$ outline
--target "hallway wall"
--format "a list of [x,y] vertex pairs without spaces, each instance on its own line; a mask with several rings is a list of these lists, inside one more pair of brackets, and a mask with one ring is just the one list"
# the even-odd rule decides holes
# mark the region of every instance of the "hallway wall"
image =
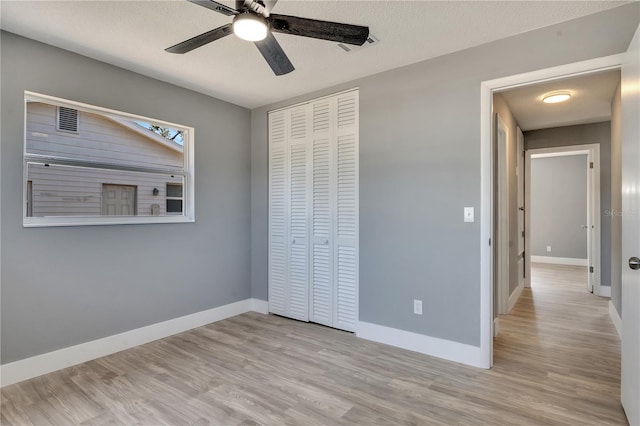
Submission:
[[[538,256],[577,259],[587,259],[587,231],[580,226],[587,223],[587,155],[576,155],[540,158],[532,158],[531,163],[531,203],[528,209],[530,216],[531,256]],[[551,247],[552,252],[547,252],[547,246]]]

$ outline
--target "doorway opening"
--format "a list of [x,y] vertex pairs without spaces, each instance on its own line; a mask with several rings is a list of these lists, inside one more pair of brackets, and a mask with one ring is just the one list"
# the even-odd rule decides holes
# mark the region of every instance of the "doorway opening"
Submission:
[[[598,295],[609,297],[611,293],[603,291],[601,276],[601,234],[603,234],[600,217],[601,206],[600,147],[599,143],[586,145],[526,150],[525,204],[529,213],[525,217],[525,229],[531,230],[525,243],[528,262],[526,272],[527,276],[531,276],[531,264],[538,263],[577,266],[584,267],[587,271],[584,281],[586,291]],[[610,238],[610,232],[605,238]]]
[[[512,285],[519,286],[520,277],[517,268],[514,274],[517,283],[512,281],[511,273],[505,274],[504,269],[500,270],[499,244],[505,240],[504,233],[500,234],[500,214],[498,185],[497,176],[493,174],[498,160],[498,152],[494,143],[494,132],[497,128],[494,99],[494,95],[506,92],[513,89],[532,87],[545,83],[561,82],[575,77],[588,76],[620,69],[624,55],[611,56],[483,82],[481,88],[482,179],[481,224],[482,243],[481,250],[481,340],[482,365],[489,369],[493,364],[493,336],[495,332],[495,319],[502,302],[497,297],[504,298],[504,294],[498,294],[499,286],[494,288],[494,278],[507,275]],[[518,180],[512,178],[512,185],[507,184],[515,204],[515,211],[519,211],[517,192]],[[510,256],[517,259],[521,245],[511,238],[508,242]],[[508,228],[518,231],[518,213],[508,215],[513,218]],[[522,263],[525,270],[530,269],[530,256],[525,249]],[[521,286],[527,285],[531,277],[525,271]],[[570,121],[566,120],[555,125],[568,125]],[[519,133],[515,126],[512,138]],[[517,155],[512,152],[510,158],[517,159]],[[526,205],[523,215],[526,221]],[[509,117],[502,117],[505,121],[509,121]]]

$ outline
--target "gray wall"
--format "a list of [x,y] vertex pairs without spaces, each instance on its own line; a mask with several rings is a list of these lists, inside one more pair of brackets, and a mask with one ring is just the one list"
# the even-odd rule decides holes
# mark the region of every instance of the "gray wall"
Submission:
[[[252,115],[252,289],[254,297],[266,300],[268,287],[267,274],[268,258],[267,233],[268,195],[267,111],[355,86],[360,90],[360,320],[477,346],[480,342],[480,83],[485,80],[621,52],[626,49],[628,42],[614,43],[606,36],[598,37],[594,43],[583,42],[592,35],[621,31],[631,39],[638,20],[638,4],[632,4],[595,15],[534,31],[379,74],[253,110]],[[463,206],[475,206],[476,223],[463,223]],[[412,314],[412,299],[423,299],[423,316]]]
[[[500,94],[495,94],[493,98],[493,104],[494,112],[500,116],[508,130],[507,145],[506,153],[507,161],[508,212],[509,228],[509,295],[518,287],[518,224],[517,185],[518,181],[516,173],[517,161],[517,132],[518,124],[504,97]],[[497,290],[493,296],[497,298]],[[494,190],[497,191],[497,181]],[[494,225],[497,230],[497,221]],[[497,299],[493,302],[497,305]],[[497,150],[495,160],[497,161]],[[496,214],[496,222],[498,218]]]
[[608,216],[611,222],[611,300],[619,315],[622,316],[621,293],[621,289],[622,257],[622,224],[620,215],[622,211],[622,149],[621,126],[621,85],[619,84],[615,91],[611,106],[611,208],[608,215],[605,210],[605,218]]
[[[2,364],[248,298],[251,294],[250,279],[250,112],[246,109],[8,33],[1,33],[1,101],[2,125],[1,168],[2,178],[1,245],[1,302]],[[173,224],[39,228],[22,228],[22,164],[24,101],[24,90],[33,91],[195,127],[196,224]]]
[[611,268],[611,217],[605,214],[611,209],[611,123],[606,122],[561,127],[525,132],[525,149],[533,149],[588,144],[600,144],[600,181],[601,243],[601,285],[610,286]]
[[[531,256],[541,256],[587,259],[587,231],[580,226],[587,223],[587,155],[572,155],[559,157],[537,158],[531,160],[530,205],[528,210],[530,214]],[[549,254],[546,250],[546,246],[551,246],[552,250]]]

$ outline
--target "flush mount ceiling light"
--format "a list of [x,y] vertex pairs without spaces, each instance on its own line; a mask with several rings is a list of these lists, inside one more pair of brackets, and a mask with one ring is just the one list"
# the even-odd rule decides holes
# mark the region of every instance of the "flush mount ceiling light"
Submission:
[[549,103],[551,104],[564,102],[570,99],[572,94],[567,91],[562,91],[560,92],[555,92],[549,93],[544,95],[542,99],[544,103]]
[[267,35],[267,24],[265,19],[259,15],[251,13],[241,13],[236,16],[233,21],[233,32],[240,38],[249,41],[257,41],[265,39]]

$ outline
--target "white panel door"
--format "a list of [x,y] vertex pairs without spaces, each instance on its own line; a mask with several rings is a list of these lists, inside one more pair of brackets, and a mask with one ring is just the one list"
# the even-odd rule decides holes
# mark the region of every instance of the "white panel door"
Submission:
[[122,185],[102,184],[102,214],[106,216],[136,216],[136,197],[137,187],[129,185]]
[[288,167],[285,114],[284,110],[269,114],[269,237],[269,268],[268,272],[269,302],[269,312],[281,315],[286,315],[289,295],[288,284],[289,269],[287,252],[288,248],[288,230],[287,224],[288,202],[288,184],[287,179]]
[[290,122],[288,139],[289,161],[289,210],[287,216],[289,220],[289,266],[290,270],[289,281],[289,295],[287,316],[298,320],[309,321],[309,288],[308,235],[308,133],[310,126],[310,114],[308,114],[308,104],[287,111]]
[[339,96],[334,100],[336,113],[335,128],[335,198],[334,257],[335,261],[334,276],[335,287],[334,296],[334,327],[354,332],[358,316],[358,236],[359,232],[358,191],[359,174],[358,165],[358,92],[350,92]]
[[334,112],[330,98],[311,103],[312,119],[311,145],[312,155],[311,198],[311,271],[310,320],[328,326],[333,326],[334,308],[333,255],[332,245],[333,241],[333,185],[332,172]]
[[621,399],[630,425],[640,425],[640,269],[633,269],[634,264],[640,261],[640,206],[640,131],[639,127],[640,105],[640,27],[638,27],[630,46],[622,68],[622,228],[622,265],[616,265],[622,268],[622,346]]

